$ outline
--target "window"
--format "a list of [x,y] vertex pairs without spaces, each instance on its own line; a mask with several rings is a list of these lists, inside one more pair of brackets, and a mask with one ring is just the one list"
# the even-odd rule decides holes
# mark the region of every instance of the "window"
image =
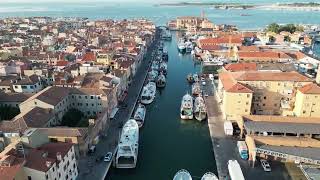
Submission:
[[46,174],[46,179],[48,179],[48,174]]
[[65,138],[65,142],[70,143],[72,143],[72,138]]
[[28,180],[32,180],[31,176],[28,176]]
[[33,87],[31,84],[30,89],[34,89],[34,85]]
[[264,96],[264,99],[266,99],[266,96]]
[[262,105],[265,106],[265,104]]
[[277,107],[277,104],[275,102],[274,106]]
[[303,113],[304,114],[307,112],[304,110]]
[[250,94],[247,94],[247,98],[250,98]]
[[55,170],[54,166],[52,169],[53,173]]
[[14,86],[17,90],[18,86],[17,85]]
[[238,103],[241,103],[241,101],[238,101]]
[[248,103],[250,102],[246,102],[246,105],[250,104]]
[[98,95],[98,99],[101,99],[100,95],[99,97]]
[[89,97],[85,96],[85,100],[86,99]]
[[23,89],[27,89],[27,86],[24,85],[20,87]]
[[88,106],[88,103],[86,103],[86,106]]
[[91,105],[94,106],[94,104]]
[[80,94],[79,96],[78,96],[80,100],[81,98]]

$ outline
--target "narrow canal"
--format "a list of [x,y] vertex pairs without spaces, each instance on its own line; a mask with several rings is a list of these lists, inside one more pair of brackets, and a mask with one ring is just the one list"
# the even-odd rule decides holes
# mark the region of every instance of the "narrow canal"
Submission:
[[147,106],[146,120],[144,126],[140,131],[138,164],[135,169],[111,169],[107,178],[109,180],[170,180],[179,169],[187,169],[195,179],[199,179],[205,172],[210,171],[216,173],[216,167],[207,122],[187,121],[182,121],[179,116],[181,97],[187,92],[192,90],[186,80],[186,76],[192,72],[198,72],[201,66],[195,64],[191,55],[179,55],[177,48],[177,34],[173,32],[172,41],[165,42],[165,47],[168,51],[169,55],[167,82],[166,87],[160,91],[158,90],[156,99],[152,104]]

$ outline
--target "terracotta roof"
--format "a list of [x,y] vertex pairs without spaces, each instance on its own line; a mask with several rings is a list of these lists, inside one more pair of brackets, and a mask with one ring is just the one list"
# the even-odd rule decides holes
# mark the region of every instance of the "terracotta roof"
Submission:
[[282,52],[266,51],[262,51],[258,52],[238,52],[239,59],[240,58],[267,58],[278,59],[283,58],[288,59],[292,58],[290,56]]
[[228,71],[255,71],[257,70],[257,64],[255,63],[235,63],[231,64],[228,64],[223,67]]
[[236,80],[241,81],[292,81],[299,82],[297,81],[308,82],[312,82],[312,80],[307,77],[302,75],[297,72],[272,72],[250,71],[247,71],[243,72],[231,72],[232,77]]
[[242,39],[239,37],[233,37],[231,34],[231,38],[228,37],[230,36],[225,36],[216,38],[212,38],[200,39],[199,42],[201,45],[206,44],[228,44],[229,42],[229,40],[231,40],[231,43],[236,44],[240,44],[242,43]]
[[227,73],[221,73],[219,74],[219,78],[221,81],[225,90],[225,91],[235,93],[252,93],[253,91],[251,89],[240,83],[238,83],[231,77],[230,73],[226,72]]
[[63,61],[58,61],[56,64],[56,66],[66,66],[70,63],[67,61],[61,60]]
[[[14,158],[11,164],[10,163],[10,167],[4,167],[0,166],[0,176],[2,180],[13,180],[17,174],[22,169],[25,162],[26,161],[22,158]],[[13,155],[12,157],[14,157]]]
[[70,137],[85,137],[87,135],[88,131],[88,129],[86,128],[76,128],[60,127],[56,127],[54,128],[39,128],[40,132],[41,132],[48,135],[49,136],[53,136]]
[[48,152],[48,156],[46,157],[50,158],[55,159],[59,162],[59,160],[55,158],[57,158],[57,153],[60,153],[62,157],[64,157],[72,147],[74,145],[71,143],[55,142],[57,143],[48,143],[43,145],[39,148],[37,149],[40,149],[44,151]]
[[201,49],[204,50],[212,51],[215,50],[220,50],[223,48],[219,45],[211,44],[203,44],[202,46],[201,44]]
[[40,100],[47,103],[52,105],[56,105],[60,102],[67,96],[69,95],[69,89],[64,87],[60,87],[54,86],[53,87],[49,87],[45,90],[40,92],[40,94],[35,98]]
[[83,55],[82,61],[96,61],[96,57],[94,53],[92,52],[87,52],[87,53]]
[[240,83],[237,83],[230,88],[226,90],[227,92],[240,93],[253,93],[253,91],[244,85]]
[[0,102],[22,102],[26,100],[34,94],[18,93],[4,93],[0,91]]
[[[27,155],[26,158],[26,162],[25,167],[32,169],[34,169],[42,172],[46,172],[51,168],[54,163],[56,163],[56,159],[48,157],[47,157],[44,155],[46,152],[42,150],[32,149],[31,149]],[[47,166],[47,162],[49,162],[51,163],[50,166]]]
[[313,83],[309,83],[311,84],[308,84],[298,89],[301,93],[306,94],[320,94],[320,87],[317,85]]
[[243,51],[254,52],[260,51],[260,48],[256,46],[239,46],[238,49],[239,51]]

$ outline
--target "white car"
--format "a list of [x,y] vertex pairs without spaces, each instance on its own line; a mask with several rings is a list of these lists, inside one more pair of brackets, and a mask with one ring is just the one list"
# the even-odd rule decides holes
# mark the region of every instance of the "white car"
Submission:
[[104,157],[104,162],[108,162],[111,161],[112,157],[112,152],[108,152]]
[[260,161],[263,168],[265,172],[271,172],[271,168],[270,165],[266,160],[262,159]]
[[204,81],[202,81],[202,85],[205,86],[206,84],[206,82]]

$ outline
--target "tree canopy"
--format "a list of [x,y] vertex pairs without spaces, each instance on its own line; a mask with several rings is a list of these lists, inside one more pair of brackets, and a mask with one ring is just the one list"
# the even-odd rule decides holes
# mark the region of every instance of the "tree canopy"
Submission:
[[271,23],[271,24],[267,26],[267,31],[270,31],[275,33],[279,33],[283,31],[287,31],[288,32],[293,33],[297,31],[303,31],[303,27],[301,26],[296,25],[292,24],[280,25],[276,23]]

